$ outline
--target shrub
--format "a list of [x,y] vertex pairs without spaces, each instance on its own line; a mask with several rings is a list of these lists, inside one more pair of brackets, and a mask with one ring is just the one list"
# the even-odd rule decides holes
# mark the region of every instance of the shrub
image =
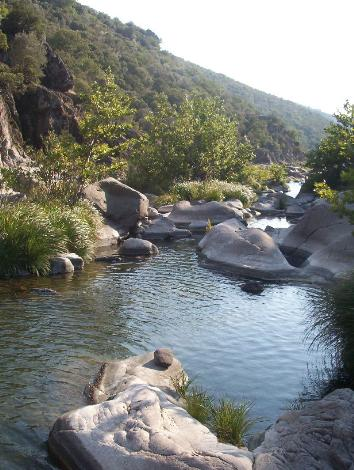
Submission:
[[27,271],[32,274],[39,275],[49,274],[50,266],[50,261],[52,257],[65,252],[74,252],[87,259],[92,255],[99,221],[98,213],[87,204],[80,203],[72,208],[59,203],[36,204],[31,202],[22,202],[14,204],[3,204],[0,209],[0,276],[7,276],[17,275],[22,271]]
[[251,186],[255,190],[261,190],[266,188],[270,184],[278,184],[285,185],[287,181],[287,172],[285,166],[281,164],[261,165],[249,165],[245,166],[238,180],[245,184]]
[[216,405],[211,407],[211,426],[220,441],[238,446],[243,445],[248,432],[256,421],[257,420],[249,418],[249,413],[252,407],[251,402],[242,402],[238,404],[229,399],[221,399]]
[[59,252],[65,251],[65,247],[66,241],[58,227],[53,226],[47,215],[46,211],[34,204],[21,202],[20,204],[13,204],[3,205],[0,209],[0,276],[16,275],[23,271],[27,271],[33,274],[39,275],[43,275],[48,273],[50,269],[50,258],[54,256]]
[[175,184],[168,195],[159,196],[158,201],[159,204],[174,203],[181,200],[187,200],[191,201],[196,200],[217,201],[221,201],[229,199],[238,199],[246,206],[250,205],[255,199],[255,194],[251,188],[237,183],[232,183],[216,180],[211,180],[202,182],[196,181],[192,181]]

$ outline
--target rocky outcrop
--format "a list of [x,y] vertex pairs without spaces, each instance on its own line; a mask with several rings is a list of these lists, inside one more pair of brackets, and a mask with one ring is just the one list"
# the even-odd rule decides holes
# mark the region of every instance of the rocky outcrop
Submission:
[[43,142],[43,138],[51,131],[59,133],[66,130],[79,139],[80,135],[77,119],[77,110],[74,105],[71,97],[64,93],[51,90],[43,86],[33,86],[26,89],[24,93],[16,95],[16,106],[19,114],[23,138],[30,144],[36,147],[40,147]]
[[199,247],[202,253],[208,260],[222,264],[231,268],[235,271],[241,274],[262,279],[267,279],[271,280],[297,278],[299,275],[297,269],[290,265],[274,241],[270,236],[260,229],[252,228],[242,230],[237,219],[231,219],[212,228],[199,243]]
[[45,43],[46,53],[47,62],[43,71],[44,73],[44,77],[42,81],[43,85],[50,89],[55,91],[66,92],[73,89],[74,85],[74,81],[73,77],[71,73],[64,63],[62,59],[57,55],[49,45],[50,44]]
[[64,415],[57,420],[49,436],[49,448],[63,466],[69,470],[105,470],[114,468],[144,470],[251,470],[253,461],[252,454],[246,450],[218,442],[216,437],[204,426],[192,418],[174,399],[170,383],[170,377],[182,370],[176,358],[168,369],[155,366],[153,352],[149,354],[132,358],[103,366],[96,380],[96,390],[103,390],[102,396],[98,394],[99,401],[109,396],[114,398],[95,405],[84,407]]
[[96,206],[103,214],[107,218],[112,220],[125,229],[131,230],[135,230],[138,222],[148,216],[149,202],[145,195],[124,184],[113,178],[108,178],[98,183],[90,185],[86,188],[85,193],[86,198]]
[[10,93],[2,91],[0,95],[0,167],[3,166],[11,167],[25,164],[27,158],[23,149],[23,142],[18,115],[13,97]]
[[329,394],[321,400],[309,403],[302,410],[289,411],[280,417],[274,425],[266,432],[264,441],[255,451],[255,461],[254,470],[329,470],[352,469],[354,460],[354,392],[349,389],[339,389]]
[[191,203],[188,201],[181,201],[174,205],[171,212],[168,216],[168,219],[178,226],[187,227],[193,222],[198,221],[210,221],[213,225],[218,224],[232,218],[236,218],[243,224],[243,212],[230,203],[218,202],[214,201],[197,203]]

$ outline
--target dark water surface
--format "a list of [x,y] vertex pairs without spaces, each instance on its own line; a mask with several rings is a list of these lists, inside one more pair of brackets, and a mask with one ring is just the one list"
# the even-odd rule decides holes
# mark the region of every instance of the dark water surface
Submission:
[[[83,404],[82,389],[102,361],[126,357],[162,346],[171,347],[192,377],[214,395],[224,394],[236,399],[246,398],[255,402],[253,414],[266,419],[257,427],[263,430],[302,390],[309,370],[322,361],[322,351],[308,353],[311,336],[304,342],[305,321],[307,313],[322,295],[322,291],[316,287],[268,284],[262,296],[253,296],[241,291],[239,278],[208,269],[198,259],[193,241],[182,241],[174,245],[162,246],[160,255],[148,261],[111,265],[92,263],[81,274],[68,278],[27,279],[0,283],[0,402],[0,469],[50,468],[46,450],[46,441],[50,427],[60,414]],[[48,287],[58,290],[57,296],[43,298],[30,292],[32,287]]]

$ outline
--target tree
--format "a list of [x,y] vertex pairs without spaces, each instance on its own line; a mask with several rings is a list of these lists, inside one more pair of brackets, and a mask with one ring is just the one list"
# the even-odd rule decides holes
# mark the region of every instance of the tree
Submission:
[[321,141],[317,149],[309,154],[308,163],[311,169],[310,176],[310,183],[322,182],[324,181],[332,188],[339,188],[343,182],[341,178],[342,173],[347,171],[354,167],[354,106],[346,101],[343,112],[334,115],[337,121],[325,129],[325,136]]
[[44,18],[41,10],[32,3],[31,0],[17,0],[10,11],[2,22],[2,28],[5,33],[10,36],[14,36],[19,33],[28,33],[33,32],[40,36],[44,30]]
[[[108,73],[105,80],[102,84],[94,84],[92,94],[86,99],[86,111],[79,123],[82,138],[80,142],[76,142],[72,136],[66,133],[59,136],[51,132],[45,141],[43,148],[32,155],[33,167],[28,171],[19,168],[2,170],[2,175],[9,186],[20,190],[19,184],[27,186],[27,193],[34,198],[46,199],[50,198],[73,204],[82,197],[84,189],[87,185],[109,175],[114,176],[122,176],[126,167],[125,156],[134,139],[128,140],[128,133],[132,126],[132,119],[134,111],[131,105],[131,99],[122,93],[115,84],[112,75]],[[27,183],[31,180],[32,186]]]
[[23,74],[25,84],[37,83],[43,75],[43,68],[47,60],[45,50],[43,45],[34,33],[19,33],[14,37],[9,50],[9,57],[11,66],[17,71]]
[[222,101],[216,98],[205,98],[198,96],[193,96],[184,100],[180,106],[170,104],[166,95],[159,95],[155,105],[156,111],[151,113],[146,117],[148,131],[139,142],[135,150],[134,163],[131,168],[130,179],[135,185],[155,191],[166,191],[174,182],[189,180],[203,180],[212,179],[235,180],[242,167],[253,158],[252,148],[247,141],[241,141],[238,134],[237,122],[226,116]]

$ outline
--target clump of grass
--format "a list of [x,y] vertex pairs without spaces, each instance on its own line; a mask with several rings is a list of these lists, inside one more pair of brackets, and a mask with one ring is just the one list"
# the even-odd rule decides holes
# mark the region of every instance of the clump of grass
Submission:
[[245,401],[240,403],[236,403],[231,400],[223,398],[219,400],[219,402],[211,408],[211,427],[220,441],[238,446],[244,445],[247,434],[257,420],[249,418],[249,414],[253,403]]
[[58,254],[68,252],[74,252],[86,259],[92,255],[97,231],[100,221],[98,214],[88,204],[80,203],[74,207],[70,207],[57,202],[42,203],[24,202],[15,203],[5,203],[0,208],[0,276],[12,276],[17,275],[24,271],[37,275],[44,275],[49,273],[51,259]]
[[194,418],[203,424],[209,426],[221,442],[229,443],[237,446],[241,446],[245,445],[245,440],[251,428],[258,420],[250,418],[250,414],[253,404],[247,401],[237,403],[232,400],[222,398],[215,404],[213,398],[209,396],[207,392],[201,388],[196,386],[190,387],[193,381],[189,379],[186,373],[183,371],[171,379],[171,383],[179,397],[183,399],[186,411]]
[[210,219],[208,219],[208,221],[205,231],[206,229],[206,233],[208,233],[213,227],[213,226]]
[[185,399],[186,405],[186,411],[194,418],[203,424],[205,424],[209,421],[210,417],[210,412],[212,404],[212,400],[206,392],[202,388],[198,387],[193,387],[190,392],[186,395]]
[[32,203],[21,202],[17,204],[10,204],[2,205],[0,209],[0,276],[10,276],[17,275],[24,271],[37,275],[44,275],[48,273],[50,269],[50,259],[58,253],[65,250],[67,239],[62,234],[58,227],[53,225],[44,209]]

